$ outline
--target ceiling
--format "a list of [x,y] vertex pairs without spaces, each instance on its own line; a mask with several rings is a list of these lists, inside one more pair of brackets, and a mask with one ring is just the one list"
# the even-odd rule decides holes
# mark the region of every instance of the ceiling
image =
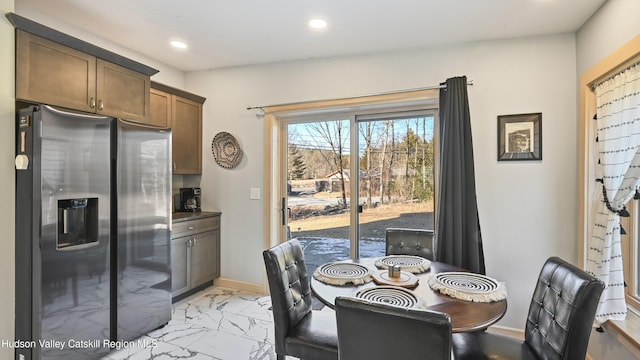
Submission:
[[[183,71],[188,71],[306,59],[334,57],[395,51],[405,49],[441,46],[449,44],[561,33],[574,32],[607,0],[226,0],[117,0],[99,1],[77,0],[15,0],[16,13],[29,18],[30,13],[40,13],[101,37]],[[316,16],[328,21],[328,27],[322,31],[308,29],[307,22]],[[175,39],[182,40],[190,46],[185,50],[173,49],[168,42]]]

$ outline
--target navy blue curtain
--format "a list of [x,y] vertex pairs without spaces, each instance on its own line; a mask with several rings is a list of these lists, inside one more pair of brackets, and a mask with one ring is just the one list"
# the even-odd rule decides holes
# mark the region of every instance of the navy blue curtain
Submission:
[[461,267],[480,274],[485,274],[485,267],[481,233],[479,221],[475,183],[473,150],[467,89],[467,80],[466,76],[447,79],[446,84],[440,91],[440,168],[439,193],[437,215],[437,246],[436,257],[438,261]]

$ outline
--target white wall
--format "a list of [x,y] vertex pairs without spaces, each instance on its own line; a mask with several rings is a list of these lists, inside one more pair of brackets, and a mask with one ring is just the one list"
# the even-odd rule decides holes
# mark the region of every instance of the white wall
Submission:
[[577,65],[578,75],[582,74],[629,41],[640,34],[640,21],[638,21],[638,14],[640,14],[640,1],[636,0],[610,0],[605,3],[598,12],[591,17],[579,30],[576,35],[577,51]]
[[[263,202],[249,199],[249,187],[262,187],[264,170],[263,157],[263,124],[256,111],[246,111],[247,106],[354,96],[435,85],[453,76],[465,75],[475,83],[469,89],[479,209],[488,275],[506,282],[509,293],[509,310],[500,325],[523,329],[531,294],[540,268],[548,256],[557,255],[575,263],[577,257],[577,213],[576,209],[577,149],[575,41],[573,33],[554,36],[474,43],[438,48],[376,55],[292,62],[188,73],[184,83],[190,90],[208,98],[204,110],[203,172],[202,181],[204,208],[222,210],[222,277],[258,284],[263,284]],[[532,162],[497,162],[497,115],[542,112],[543,160]],[[229,171],[216,165],[208,147],[212,138],[218,131],[227,131],[236,136],[246,155],[238,168]]]
[[[634,0],[610,0],[587,22],[579,30],[576,35],[577,70],[578,77],[622,46],[640,34],[640,23],[637,16],[640,12],[640,1]],[[589,347],[589,353],[593,359],[631,359],[636,358],[609,334],[592,331]]]
[[[15,239],[14,234],[15,214],[14,210],[15,194],[14,156],[15,152],[15,101],[14,94],[15,80],[14,69],[15,59],[14,46],[4,46],[4,44],[14,44],[14,28],[3,15],[8,12],[13,12],[14,0],[0,0],[0,44],[3,44],[3,48],[0,52],[0,111],[0,199],[3,199],[3,206],[0,206],[0,228],[2,232],[0,239],[0,275],[0,340],[14,340],[15,272]],[[5,347],[0,347],[0,358],[5,359],[13,358],[13,350]]]

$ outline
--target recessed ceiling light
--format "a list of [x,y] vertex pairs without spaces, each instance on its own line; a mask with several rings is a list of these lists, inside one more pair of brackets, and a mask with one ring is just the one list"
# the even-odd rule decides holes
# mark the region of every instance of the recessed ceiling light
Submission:
[[183,42],[175,40],[173,41],[171,41],[171,45],[176,48],[182,49],[186,49],[187,48],[187,44]]
[[309,26],[315,29],[322,29],[327,27],[327,23],[326,21],[322,19],[317,18],[309,21]]

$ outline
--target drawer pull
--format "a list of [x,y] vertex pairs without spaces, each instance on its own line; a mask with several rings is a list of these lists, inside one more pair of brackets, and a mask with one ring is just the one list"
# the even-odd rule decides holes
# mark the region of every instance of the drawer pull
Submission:
[[188,226],[187,228],[188,230],[192,230],[196,227],[194,226]]

